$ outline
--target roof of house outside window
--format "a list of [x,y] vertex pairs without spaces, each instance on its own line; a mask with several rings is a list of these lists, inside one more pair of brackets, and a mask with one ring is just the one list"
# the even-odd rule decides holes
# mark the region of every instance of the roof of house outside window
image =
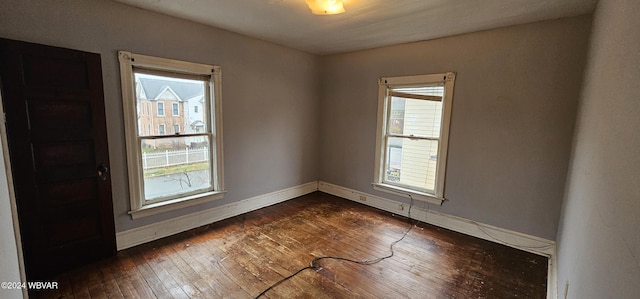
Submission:
[[182,100],[186,100],[198,96],[202,96],[204,92],[203,89],[202,84],[182,82],[149,78],[139,78],[139,82],[144,90],[145,94],[148,99],[153,99],[157,98],[160,93],[164,91],[167,86]]

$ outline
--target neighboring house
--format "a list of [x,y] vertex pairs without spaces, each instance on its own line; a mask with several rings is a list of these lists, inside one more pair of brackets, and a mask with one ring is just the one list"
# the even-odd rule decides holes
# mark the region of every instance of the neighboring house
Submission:
[[204,98],[202,93],[186,100],[185,125],[185,133],[200,133],[204,132],[203,112]]
[[[434,190],[435,186],[438,148],[438,141],[421,140],[409,138],[388,138],[388,147],[386,176],[387,180],[410,186],[414,186],[428,190]],[[400,135],[439,138],[442,105],[438,102],[419,100],[407,100],[400,97],[395,97],[391,104],[390,125],[390,133]],[[424,95],[443,96],[443,87],[421,87],[412,89],[411,93]]]
[[[205,133],[204,110],[204,93],[199,94],[190,98],[185,101],[185,119],[184,134],[194,134]],[[205,137],[201,136],[197,137],[191,137],[187,138],[187,142],[190,147],[201,147],[205,142]]]
[[[203,90],[201,85],[196,83],[182,82],[144,77],[136,79],[136,93],[138,97],[138,127],[140,136],[191,134],[204,131],[203,112]],[[187,139],[168,139],[144,140],[142,146],[152,148],[182,148],[191,144],[201,142],[203,137],[194,137]]]

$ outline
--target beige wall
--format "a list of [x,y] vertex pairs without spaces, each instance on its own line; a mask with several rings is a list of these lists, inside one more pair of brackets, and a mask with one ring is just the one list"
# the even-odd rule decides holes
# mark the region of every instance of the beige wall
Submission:
[[584,87],[582,93],[570,171],[568,177],[563,214],[558,237],[558,254],[559,266],[558,283],[559,293],[562,297],[568,282],[568,298],[640,298],[640,17],[640,2],[636,0],[600,0],[596,9]]
[[445,195],[447,201],[440,207],[430,207],[442,212],[549,239],[555,241],[569,157],[576,107],[579,94],[590,28],[590,15],[468,34],[435,40],[323,57],[322,64],[323,70],[321,121],[321,155],[320,180],[399,201],[405,200],[372,190],[377,107],[377,78],[385,76],[415,75],[457,71],[454,94]]
[[[100,53],[102,57],[103,74],[115,217],[117,232],[224,204],[303,184],[317,179],[318,141],[315,137],[319,123],[317,119],[318,99],[316,92],[319,70],[319,59],[315,56],[219,29],[138,9],[111,1],[90,0],[38,1],[0,0],[0,37],[15,39]],[[228,192],[222,200],[133,221],[127,213],[129,206],[120,82],[117,50],[196,62],[220,65],[222,69],[225,184]]]

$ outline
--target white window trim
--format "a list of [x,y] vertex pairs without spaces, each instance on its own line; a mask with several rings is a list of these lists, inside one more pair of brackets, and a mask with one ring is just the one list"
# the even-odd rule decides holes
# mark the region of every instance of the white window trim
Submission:
[[159,124],[158,127],[158,135],[166,135],[166,125],[164,124]]
[[[179,209],[223,198],[226,191],[224,187],[223,161],[222,112],[221,67],[217,66],[174,60],[131,53],[126,51],[119,51],[120,70],[123,98],[123,103],[129,184],[130,209],[129,213],[133,219],[144,217]],[[212,179],[213,191],[196,194],[174,199],[144,205],[143,172],[142,174],[141,147],[138,138],[136,107],[135,101],[136,99],[133,67],[140,67],[145,69],[191,75],[203,75],[210,76],[210,88],[213,92],[212,97],[210,118],[212,138],[212,144],[210,160],[212,164]]]
[[[454,84],[455,78],[455,73],[451,72],[437,74],[395,77],[383,77],[379,79],[378,114],[377,118],[376,145],[374,176],[373,188],[376,190],[386,192],[405,197],[440,205],[445,200],[444,196],[445,178],[450,125]],[[438,154],[437,170],[434,194],[424,192],[401,186],[384,183],[384,163],[386,147],[384,138],[387,126],[387,117],[390,107],[388,99],[388,92],[389,88],[405,87],[429,84],[444,83],[445,93],[443,100],[443,110],[441,130]]]

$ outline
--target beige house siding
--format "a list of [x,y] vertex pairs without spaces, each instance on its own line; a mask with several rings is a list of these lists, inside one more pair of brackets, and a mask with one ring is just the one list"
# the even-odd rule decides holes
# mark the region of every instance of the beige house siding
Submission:
[[[402,155],[400,183],[408,185],[415,186],[429,190],[434,190],[435,186],[438,146],[438,141],[404,139],[402,147],[403,155]],[[412,135],[426,137],[438,138],[440,134],[441,114],[441,102],[418,100],[406,100],[403,131],[403,135]]]

